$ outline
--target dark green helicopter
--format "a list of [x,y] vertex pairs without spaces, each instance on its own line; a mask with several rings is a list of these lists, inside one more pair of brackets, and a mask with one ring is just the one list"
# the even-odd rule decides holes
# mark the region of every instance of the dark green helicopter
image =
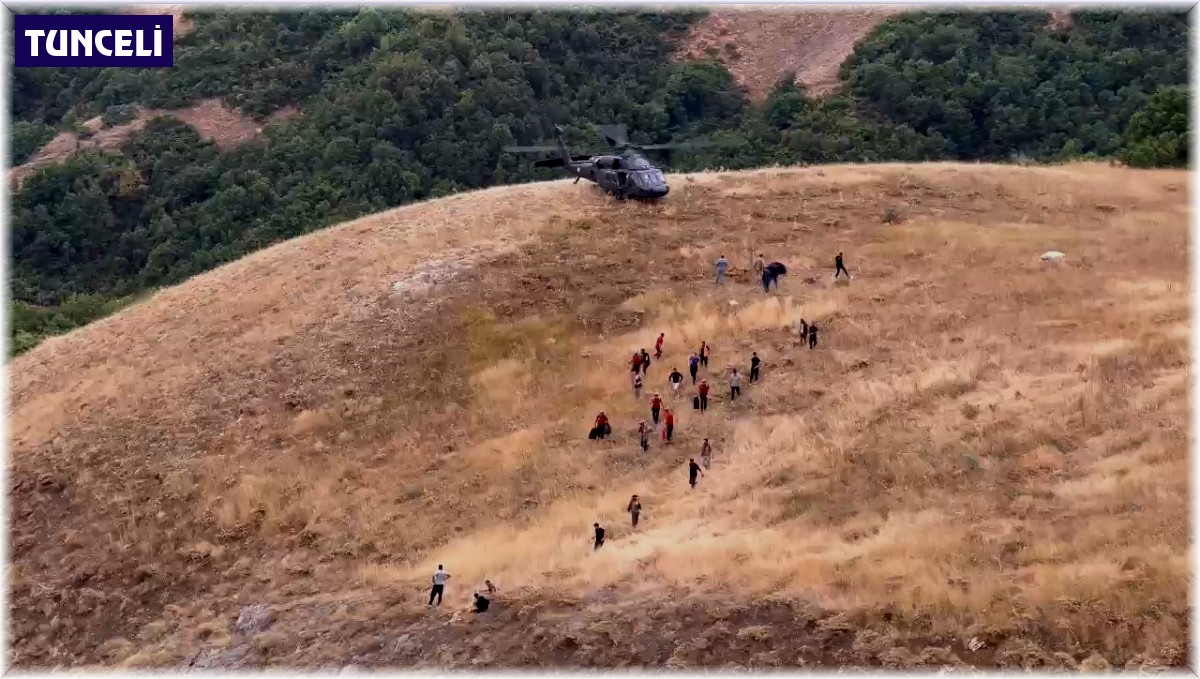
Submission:
[[536,161],[534,167],[562,167],[576,177],[576,184],[582,178],[596,183],[604,190],[619,199],[657,200],[667,195],[669,191],[663,172],[641,155],[640,151],[689,149],[713,146],[712,142],[685,142],[674,144],[637,145],[628,142],[625,125],[606,125],[599,128],[614,153],[597,155],[574,155],[569,152],[563,139],[563,127],[555,126],[555,146],[509,146],[504,148],[505,152],[522,153],[558,152],[559,157]]

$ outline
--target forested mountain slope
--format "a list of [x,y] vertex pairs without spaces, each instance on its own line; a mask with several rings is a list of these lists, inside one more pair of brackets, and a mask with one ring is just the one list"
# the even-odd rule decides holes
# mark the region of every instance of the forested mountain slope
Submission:
[[176,282],[272,243],[372,211],[465,189],[553,176],[499,150],[507,143],[544,140],[555,122],[567,125],[571,144],[596,148],[595,124],[625,123],[639,142],[710,135],[739,143],[718,152],[676,155],[663,161],[675,169],[893,160],[1059,160],[1083,156],[1120,158],[1141,166],[1179,165],[1186,162],[1188,30],[1185,15],[1160,12],[1078,12],[1067,30],[1052,29],[1047,13],[904,13],[874,28],[842,68],[843,93],[815,100],[784,77],[760,105],[752,103],[727,69],[718,62],[672,60],[673,51],[701,14],[518,12],[422,13],[371,8],[352,12],[219,13],[194,15],[194,31],[180,38],[175,68],[167,70],[17,69],[12,80],[14,161],[22,161],[57,133],[100,115],[118,125],[142,107],[172,111],[216,98],[262,123],[263,131],[245,144],[223,148],[176,118],[152,119],[117,150],[87,150],[28,174],[13,197],[12,337],[16,351],[108,313],[145,291]]

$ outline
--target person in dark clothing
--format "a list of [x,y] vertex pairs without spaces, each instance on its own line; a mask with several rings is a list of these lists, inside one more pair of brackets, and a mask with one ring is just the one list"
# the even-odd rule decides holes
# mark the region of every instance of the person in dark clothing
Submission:
[[809,325],[808,332],[809,344],[809,348],[812,349],[817,345],[817,341],[818,329],[816,323]]
[[689,359],[689,370],[693,385],[695,385],[700,361],[699,355],[694,353]]
[[706,343],[702,341],[701,347],[699,352],[700,364],[706,367],[709,365],[710,349]]
[[807,341],[809,333],[809,324],[803,319],[800,320],[801,326],[800,334],[801,336],[802,342]]
[[786,266],[779,262],[773,262],[764,268],[763,277],[764,291],[769,292],[770,285],[773,284],[777,290],[779,278],[787,273]]
[[651,401],[651,408],[652,420],[656,429],[659,422],[659,417],[662,404],[662,400],[659,393],[655,393]]
[[770,271],[772,275],[772,279],[778,288],[778,278],[787,274],[787,268],[782,262],[772,262],[765,267],[765,271]]
[[675,394],[677,395],[683,380],[683,375],[676,369],[674,369],[669,375],[669,382]]
[[598,523],[594,523],[594,550],[598,550],[603,545],[605,537],[605,530]]
[[649,430],[644,421],[640,422],[638,431],[639,435],[639,442],[641,447],[644,452],[647,452],[649,447]]
[[706,411],[708,403],[708,396],[710,388],[706,380],[702,380],[698,388],[698,395],[700,403],[700,411],[702,412]]
[[443,570],[443,565],[439,564],[437,570],[432,577],[432,587],[428,605],[432,606],[436,596],[437,604],[440,607],[445,583],[451,576]]
[[835,279],[839,277],[841,273],[845,273],[848,279],[850,275],[848,271],[844,266],[843,257],[843,253],[839,252],[835,259],[835,265],[836,269],[835,274]]
[[474,595],[474,612],[479,613],[487,611],[490,604],[490,601],[485,597],[476,592]]
[[694,459],[689,459],[689,485],[693,488],[696,486],[698,475],[704,475],[700,467],[695,461]]
[[650,355],[645,349],[641,349],[641,364],[642,374],[644,375],[648,372],[648,368],[650,364]]
[[627,510],[631,516],[632,526],[635,527],[638,525],[641,508],[640,500],[636,494],[632,496],[632,497],[628,505]]
[[761,361],[756,352],[753,352],[750,364],[750,368],[749,379],[751,383],[757,382],[759,378],[759,373]]

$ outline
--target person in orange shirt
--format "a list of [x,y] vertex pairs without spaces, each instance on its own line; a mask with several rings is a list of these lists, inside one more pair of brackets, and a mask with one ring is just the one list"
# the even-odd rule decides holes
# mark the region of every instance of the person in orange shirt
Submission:
[[664,431],[664,439],[666,443],[671,443],[675,421],[673,411],[669,409],[666,409],[664,415],[665,428]]
[[706,380],[702,380],[698,388],[698,392],[700,403],[700,411],[703,412],[707,410],[708,396],[710,388]]
[[665,333],[660,333],[660,334],[656,341],[655,346],[655,358],[662,358],[662,350],[664,342],[665,337]]

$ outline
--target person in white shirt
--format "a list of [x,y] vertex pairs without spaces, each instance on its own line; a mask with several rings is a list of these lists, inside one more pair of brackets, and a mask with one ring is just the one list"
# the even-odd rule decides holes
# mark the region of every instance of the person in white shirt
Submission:
[[735,400],[740,395],[741,377],[736,368],[734,368],[730,377],[731,400]]
[[437,570],[433,575],[432,580],[433,584],[428,605],[432,606],[436,596],[438,606],[440,606],[444,589],[445,582],[452,576],[444,571],[443,567],[440,563]]

